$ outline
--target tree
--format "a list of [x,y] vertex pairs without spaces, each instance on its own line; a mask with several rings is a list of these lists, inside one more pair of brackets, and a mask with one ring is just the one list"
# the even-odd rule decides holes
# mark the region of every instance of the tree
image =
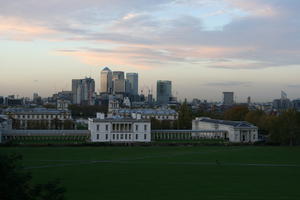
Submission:
[[19,161],[23,158],[19,155],[14,154],[10,155],[0,155],[0,196],[1,200],[61,200],[65,199],[64,197],[65,189],[59,185],[61,183],[57,180],[49,182],[45,184],[33,185],[31,182],[32,177],[30,173],[23,168]]
[[237,106],[233,107],[228,110],[224,113],[224,119],[227,120],[240,121],[244,121],[245,119],[245,117],[249,111],[247,106]]
[[192,113],[190,108],[188,107],[187,102],[186,100],[180,107],[179,109],[178,124],[178,128],[181,129],[191,129],[192,127]]
[[97,105],[89,106],[91,105],[74,105],[76,104],[68,106],[70,111],[71,109],[72,115],[75,118],[82,118],[82,117],[86,118],[91,117],[95,117],[97,112],[107,113],[107,106]]
[[292,146],[292,145],[299,144],[300,142],[300,113],[295,111],[296,110],[289,110],[276,117],[274,121],[273,119],[270,129],[271,141],[282,144],[288,144]]
[[157,130],[162,129],[161,126],[161,122],[154,117],[152,117],[151,120],[151,129],[153,130]]
[[245,121],[247,121],[255,125],[260,127],[261,123],[262,123],[262,119],[266,114],[265,115],[264,111],[259,110],[255,110],[253,111],[249,111],[245,116]]

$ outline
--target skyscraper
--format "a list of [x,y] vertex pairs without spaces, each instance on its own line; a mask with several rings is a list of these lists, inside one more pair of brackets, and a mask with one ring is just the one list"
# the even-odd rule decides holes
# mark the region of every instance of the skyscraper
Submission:
[[232,106],[234,103],[234,92],[223,92],[223,105],[228,106]]
[[122,71],[114,71],[113,74],[112,78],[113,84],[113,90],[115,94],[120,93],[125,93],[125,83],[124,72]]
[[273,102],[273,108],[277,110],[286,110],[292,107],[293,106],[290,100],[289,98],[288,100],[287,94],[283,91],[281,91],[281,98],[279,99],[274,99]]
[[165,105],[169,103],[170,98],[172,95],[172,82],[167,80],[158,80],[157,83],[157,91],[156,89],[157,95],[157,100],[158,104],[163,105]]
[[129,89],[128,90],[131,95],[138,95],[138,73],[127,73],[126,75],[126,79],[127,79],[129,84],[128,85]]
[[112,92],[112,71],[107,67],[106,67],[101,71],[100,80],[101,78],[100,83],[100,93],[106,93],[111,94]]
[[94,99],[95,87],[95,83],[94,79],[88,78],[84,78],[86,79],[73,79],[72,82],[73,103],[74,104],[82,104],[93,105],[94,103]]

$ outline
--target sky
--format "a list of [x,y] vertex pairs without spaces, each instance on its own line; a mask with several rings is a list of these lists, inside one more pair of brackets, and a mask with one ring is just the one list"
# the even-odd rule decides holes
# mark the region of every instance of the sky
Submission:
[[71,79],[83,78],[89,76],[95,79],[97,92],[100,87],[100,72],[106,65],[112,70],[139,73],[140,91],[155,90],[157,80],[172,80],[173,95],[183,99],[201,98],[210,101],[221,101],[223,91],[235,91],[236,102],[245,102],[248,95],[256,102],[269,101],[280,96],[280,91],[284,90],[291,99],[300,98],[300,0],[125,0],[50,0],[46,1],[34,0],[0,0],[0,97],[12,94],[31,97],[34,91],[45,97],[62,90],[71,90]]

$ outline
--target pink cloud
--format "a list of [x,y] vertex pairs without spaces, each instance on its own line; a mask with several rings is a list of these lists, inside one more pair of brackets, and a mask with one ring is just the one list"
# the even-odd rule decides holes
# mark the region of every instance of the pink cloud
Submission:
[[[129,66],[140,69],[150,69],[167,65],[179,65],[187,63],[197,63],[206,61],[209,59],[213,60],[217,59],[223,59],[227,57],[233,56],[238,53],[254,49],[255,48],[231,48],[210,46],[206,46],[192,47],[194,48],[180,46],[176,47],[158,46],[147,46],[124,46],[109,50],[103,49],[94,49],[70,50],[66,50],[58,51],[60,54],[65,55],[72,56],[84,63],[93,66],[105,65],[122,66]],[[218,61],[215,65],[219,64],[224,65]]]
[[9,18],[5,17],[0,17],[0,33],[1,33],[0,37],[7,39],[20,40],[27,40],[36,39],[37,37],[48,36],[58,33],[57,31],[48,28],[44,26],[33,23],[26,22],[26,21],[19,18],[11,17]]

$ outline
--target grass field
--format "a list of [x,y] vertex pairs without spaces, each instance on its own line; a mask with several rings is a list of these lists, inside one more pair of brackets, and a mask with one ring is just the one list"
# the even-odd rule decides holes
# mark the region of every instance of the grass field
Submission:
[[202,199],[206,200],[215,199],[226,199],[230,200],[243,199],[255,200],[300,199],[300,147],[260,147],[248,146],[226,147],[222,146],[207,147],[0,147],[0,153],[7,153],[15,152],[23,154],[25,167],[32,172],[35,183],[43,183],[51,179],[60,178],[67,189],[67,200],[102,199],[106,200],[115,199],[128,199],[135,200],[160,199],[164,200],[173,199]]

